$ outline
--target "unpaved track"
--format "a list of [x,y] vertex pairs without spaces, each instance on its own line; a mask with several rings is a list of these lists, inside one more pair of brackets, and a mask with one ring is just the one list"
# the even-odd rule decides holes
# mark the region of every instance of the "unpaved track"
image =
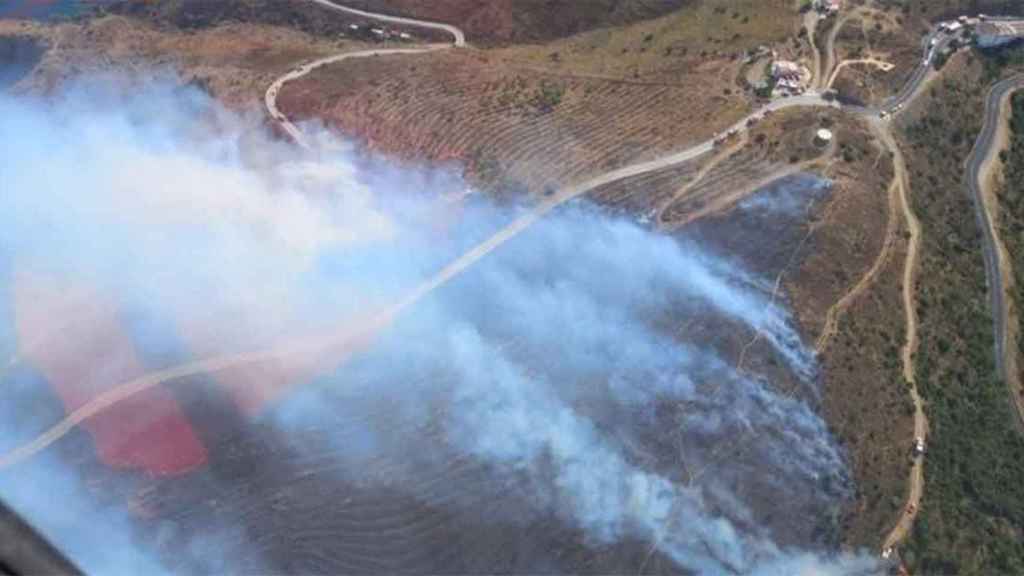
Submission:
[[843,68],[853,65],[867,65],[874,66],[881,69],[886,72],[890,71],[896,66],[889,62],[873,58],[862,58],[858,59],[850,59],[841,61],[833,70],[825,88],[831,88]]
[[695,175],[657,208],[654,222],[660,227],[665,225],[664,214],[671,205],[685,196],[702,182],[712,170],[741,150],[749,142],[745,132],[740,139],[734,143],[728,145],[704,163]]
[[724,213],[747,197],[773,182],[783,179],[803,171],[816,164],[823,162],[826,157],[831,156],[835,149],[828,151],[825,157],[813,159],[796,164],[787,164],[768,173],[759,179],[745,183],[741,186],[733,187],[730,192],[721,194],[714,194],[711,201],[687,214],[683,218],[667,223],[662,223],[661,228],[667,231],[677,230],[686,226],[693,222],[717,213]]
[[[914,291],[916,271],[921,234],[920,224],[910,205],[909,198],[909,180],[903,156],[890,131],[884,130],[882,134],[885,142],[893,153],[894,170],[898,185],[900,204],[910,237],[909,237],[902,284],[903,303],[905,312],[906,332],[905,343],[901,351],[903,376],[910,390],[910,394],[915,407],[914,418],[914,432],[915,436],[926,440],[928,429],[928,423],[923,408],[923,402],[918,392],[913,361],[918,342],[916,309]],[[908,483],[907,505],[894,527],[884,541],[884,548],[890,547],[901,541],[908,535],[919,510],[924,488],[923,467],[923,457],[918,456],[913,462]]]
[[[920,224],[909,203],[910,185],[904,158],[888,124],[873,114],[869,124],[893,156],[894,180],[890,188],[889,221],[883,248],[869,272],[854,289],[828,311],[826,325],[816,347],[820,351],[835,332],[838,314],[871,283],[884,263],[895,240],[896,226],[895,212],[897,199],[908,229],[909,237],[902,284],[902,296],[905,315],[905,341],[901,353],[902,372],[914,406],[914,435],[922,439],[927,439],[928,424],[921,398],[917,389],[913,359],[918,343],[914,282],[921,236]],[[923,49],[926,55],[914,70],[908,80],[898,93],[886,100],[880,109],[894,115],[919,95],[930,79],[937,75],[931,68],[932,55],[938,50],[945,49],[952,38],[934,30],[923,39]],[[909,533],[919,510],[924,488],[923,457],[917,457],[913,463],[909,477],[906,503],[895,525],[883,541],[883,550],[903,541]],[[841,26],[837,24],[829,37],[828,52],[829,66],[835,61],[834,48],[835,36]],[[930,47],[934,38],[935,48]]]
[[829,30],[825,37],[825,45],[823,48],[825,59],[822,65],[821,74],[818,80],[819,89],[825,85],[825,78],[830,77],[835,63],[835,41],[839,32],[845,24],[854,14],[854,12],[846,12],[841,15],[836,17],[837,20]]
[[[815,344],[816,353],[821,354],[838,331],[838,323],[843,312],[872,284],[891,253],[891,249],[895,242],[898,227],[895,214],[898,209],[898,192],[899,182],[895,175],[888,189],[887,221],[885,234],[881,248],[875,260],[869,269],[853,287],[828,309],[822,330]],[[874,123],[876,135],[880,135],[883,131],[878,129]]]
[[820,88],[821,84],[822,70],[821,54],[816,45],[815,35],[820,18],[818,13],[814,10],[809,10],[804,16],[803,23],[807,33],[808,42],[812,53],[813,64],[811,88]]
[[1005,146],[1007,125],[1007,103],[1011,94],[1024,88],[1024,75],[1018,75],[1002,81],[992,87],[986,99],[984,124],[966,164],[965,183],[973,202],[978,223],[983,232],[983,250],[991,309],[993,316],[997,375],[1005,382],[1016,426],[1024,434],[1024,411],[1019,394],[1020,386],[1016,355],[1017,345],[1010,341],[1011,316],[1008,292],[1012,284],[1011,262],[999,235],[999,228],[996,222],[997,206],[989,185],[999,151]]

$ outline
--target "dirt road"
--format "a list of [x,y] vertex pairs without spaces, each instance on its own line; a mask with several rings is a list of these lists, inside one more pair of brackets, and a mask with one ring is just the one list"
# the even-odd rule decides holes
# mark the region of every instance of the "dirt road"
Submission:
[[[899,195],[898,190],[899,182],[895,175],[888,190],[887,222],[882,246],[872,265],[856,284],[827,310],[821,333],[815,343],[816,353],[821,354],[838,331],[838,323],[846,309],[873,283],[889,256],[895,242],[898,228],[896,215]],[[878,129],[876,124],[875,133],[880,135],[882,131]]]
[[[901,352],[902,373],[914,406],[914,436],[923,440],[927,438],[928,424],[916,383],[913,359],[918,343],[914,285],[921,235],[920,224],[909,203],[910,184],[903,155],[888,124],[881,119],[881,114],[871,114],[870,126],[893,156],[894,179],[890,189],[890,216],[883,248],[869,272],[848,294],[829,310],[824,329],[817,346],[819,352],[835,332],[838,314],[871,283],[884,262],[895,240],[896,220],[893,215],[898,204],[909,234],[903,277],[902,297],[905,316],[906,337]],[[933,31],[922,40],[925,55],[899,92],[885,101],[879,111],[893,116],[918,96],[931,79],[938,74],[931,69],[932,57],[936,50],[944,49],[952,39],[938,31]],[[883,541],[883,550],[894,546],[908,535],[918,512],[924,489],[923,458],[918,456],[913,463],[909,477],[906,503],[895,525]],[[834,38],[842,24],[837,24],[831,32],[827,48],[829,67],[835,61]],[[830,86],[840,68],[831,73]],[[908,451],[913,439],[907,439]]]
[[895,65],[889,62],[872,58],[862,58],[858,59],[842,60],[833,70],[825,87],[831,89],[839,73],[846,67],[852,65],[869,65],[874,66],[886,72],[893,69]]
[[[915,296],[915,278],[921,234],[920,224],[909,203],[909,179],[903,155],[889,130],[882,130],[884,140],[892,153],[900,206],[909,235],[902,285],[902,293],[906,327],[906,336],[901,355],[903,377],[909,388],[914,407],[914,437],[927,439],[928,423],[923,408],[923,402],[918,392],[913,360],[918,344]],[[909,533],[918,512],[924,489],[923,457],[918,456],[913,462],[908,483],[907,503],[898,521],[884,541],[883,548],[888,548],[903,540]]]
[[825,45],[821,48],[825,58],[822,64],[818,81],[818,88],[825,87],[825,78],[830,77],[835,63],[835,41],[839,32],[845,24],[852,16],[854,12],[847,12],[842,15],[837,17],[837,20],[828,31],[825,37]]
[[810,10],[804,14],[803,23],[804,27],[807,31],[807,38],[812,54],[813,63],[811,87],[816,88],[821,88],[822,69],[821,54],[816,45],[815,35],[820,17],[818,13],[814,10]]

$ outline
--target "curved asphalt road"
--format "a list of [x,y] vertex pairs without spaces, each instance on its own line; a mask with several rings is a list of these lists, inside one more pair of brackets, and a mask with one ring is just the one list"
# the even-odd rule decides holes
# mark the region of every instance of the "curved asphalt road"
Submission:
[[[881,109],[891,113],[915,98],[932,71],[932,64],[935,54],[946,49],[954,38],[938,30],[926,36],[922,43],[925,56],[921,63],[915,68],[910,77],[899,92],[886,100]],[[931,42],[934,38],[936,44],[932,47]]]
[[[294,124],[278,109],[276,101],[280,91],[284,84],[302,77],[323,66],[351,59],[402,54],[417,54],[447,49],[455,45],[443,44],[434,44],[418,48],[396,49],[376,49],[343,53],[327,57],[299,66],[291,71],[275,80],[265,93],[265,105],[270,115],[291,138],[298,145],[307,149],[312,149],[301,130]],[[311,0],[322,4],[324,0]]]
[[339,5],[327,0],[308,0],[314,3],[335,11],[390,23],[445,32],[453,37],[452,44],[432,44],[417,48],[399,49],[377,49],[344,53],[320,59],[300,66],[279,78],[270,86],[265,94],[265,104],[272,118],[279,123],[282,129],[301,147],[309,149],[309,145],[302,133],[276,106],[276,99],[280,90],[285,83],[302,77],[322,66],[343,61],[348,59],[403,54],[416,54],[442,50],[454,47],[461,48],[466,46],[465,33],[460,29],[452,25],[375,13]]
[[1016,399],[1019,388],[1018,375],[1015,369],[1015,346],[1008,346],[1008,312],[1005,293],[1006,279],[1002,260],[998,230],[991,207],[988,203],[984,191],[984,181],[991,172],[997,152],[995,144],[1002,121],[1001,109],[1004,100],[1017,90],[1024,89],[1024,75],[1018,75],[1002,81],[992,87],[986,99],[984,124],[968,159],[965,182],[973,202],[978,223],[984,234],[983,250],[994,328],[997,374],[1006,383],[1015,422],[1020,431],[1024,433],[1024,414]]

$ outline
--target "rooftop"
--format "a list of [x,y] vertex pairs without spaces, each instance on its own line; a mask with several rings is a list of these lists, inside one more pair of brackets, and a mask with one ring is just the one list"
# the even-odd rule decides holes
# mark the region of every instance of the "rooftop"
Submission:
[[789,61],[779,60],[772,63],[772,71],[773,75],[787,75],[800,74],[801,70],[799,64]]

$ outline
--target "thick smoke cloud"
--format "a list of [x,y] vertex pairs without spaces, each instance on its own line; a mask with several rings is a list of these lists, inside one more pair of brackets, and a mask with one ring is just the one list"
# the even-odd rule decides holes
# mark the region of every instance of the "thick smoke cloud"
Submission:
[[[786,542],[773,512],[789,509],[797,521],[814,523],[834,511],[850,491],[841,454],[822,421],[806,403],[759,375],[738,370],[724,343],[761,335],[770,354],[798,381],[810,384],[815,376],[813,355],[803,346],[786,309],[769,298],[770,283],[695,244],[655,234],[579,203],[550,215],[368,335],[354,353],[289,374],[303,381],[251,413],[289,437],[319,423],[329,430],[346,482],[386,482],[420,500],[455,508],[476,506],[482,497],[458,485],[421,484],[426,470],[443,476],[454,459],[481,463],[495,480],[528,505],[495,508],[496,521],[513,522],[547,514],[580,531],[593,547],[638,540],[695,573],[862,573],[873,569],[870,559],[830,553],[811,543]],[[98,292],[122,309],[140,312],[174,328],[176,345],[196,357],[260,350],[363,323],[401,300],[440,268],[527,210],[471,198],[460,206],[444,198],[466,188],[452,173],[388,165],[320,132],[317,152],[304,153],[253,128],[256,120],[228,114],[204,96],[165,79],[124,90],[120,79],[74,87],[46,102],[0,97],[0,246],[4,259],[4,295],[26,273]],[[89,493],[65,445],[0,474],[0,494],[95,573],[156,573],[158,560],[134,535],[126,511]],[[239,542],[229,528],[215,527],[197,537],[191,566],[230,567],[231,559],[200,542]],[[60,416],[51,414],[2,420],[0,449],[26,441]],[[96,555],[93,541],[57,507],[122,540]],[[168,348],[166,333],[133,333],[142,351]],[[2,335],[10,355],[25,354],[29,344],[14,337],[9,320]],[[8,296],[7,314],[18,315]],[[46,387],[37,377],[27,387]]]

